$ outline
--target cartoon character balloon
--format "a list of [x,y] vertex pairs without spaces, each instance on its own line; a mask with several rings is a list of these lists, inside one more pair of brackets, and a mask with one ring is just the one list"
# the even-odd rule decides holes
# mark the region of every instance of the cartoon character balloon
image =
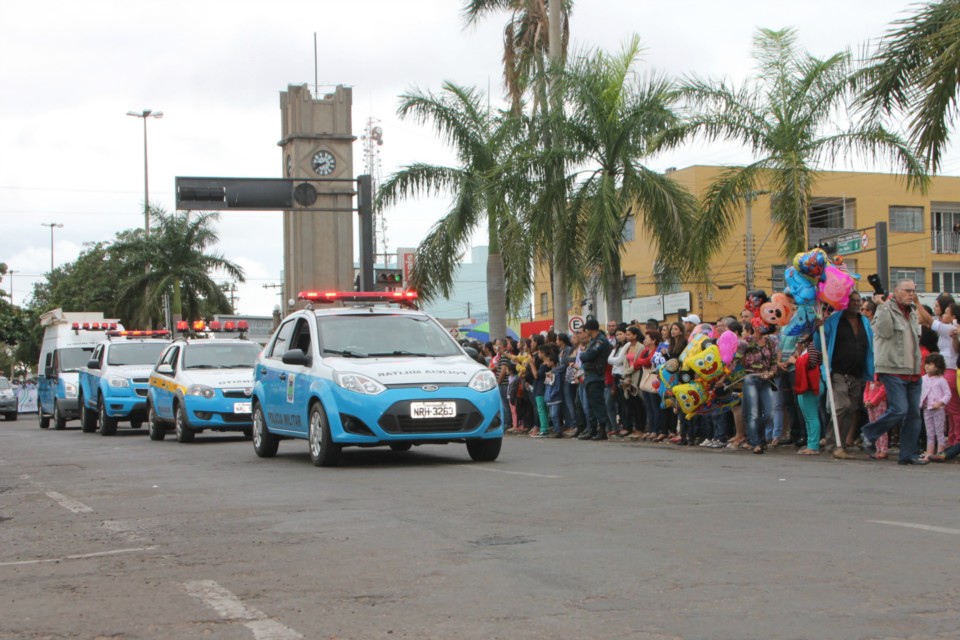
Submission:
[[856,284],[856,280],[851,274],[831,264],[826,269],[824,281],[818,284],[818,299],[822,302],[827,304],[836,310],[846,309],[849,303],[849,297]]
[[763,321],[771,325],[785,326],[789,323],[793,316],[793,307],[786,295],[782,293],[774,293],[771,297],[769,302],[762,304],[760,310],[760,316]]
[[767,302],[768,297],[765,291],[759,289],[747,291],[744,309],[751,311],[755,316],[759,311],[759,310],[763,303]]
[[793,261],[793,266],[799,273],[815,282],[823,279],[829,260],[827,253],[822,248],[816,248],[809,251],[796,254]]
[[683,367],[692,371],[695,379],[706,382],[710,382],[723,376],[726,372],[721,356],[719,348],[715,343],[700,352],[686,359],[683,363]]
[[816,289],[814,283],[809,279],[805,277],[793,267],[791,266],[786,268],[784,275],[789,292],[798,306],[812,303],[816,297]]
[[782,329],[782,335],[787,336],[797,336],[814,333],[816,329],[816,313],[812,305],[808,304],[799,305],[790,323]]
[[682,411],[687,419],[692,418],[696,411],[707,399],[706,391],[703,386],[698,382],[691,382],[691,383],[676,385],[673,389],[673,394],[676,399],[678,408]]
[[679,383],[679,377],[680,363],[675,359],[670,359],[657,368],[657,373],[659,385],[658,392],[661,402],[661,408],[669,408],[674,406],[674,397],[672,391],[672,387]]

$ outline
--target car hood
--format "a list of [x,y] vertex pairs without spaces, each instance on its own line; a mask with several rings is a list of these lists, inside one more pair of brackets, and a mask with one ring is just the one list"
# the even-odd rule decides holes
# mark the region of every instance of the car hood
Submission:
[[187,370],[182,375],[182,382],[188,384],[198,384],[216,388],[247,388],[253,386],[253,367],[222,370],[211,369],[207,370]]
[[107,371],[107,375],[111,375],[129,378],[148,378],[153,369],[152,365],[111,365]]
[[422,384],[467,384],[476,373],[485,367],[465,356],[450,356],[441,358],[421,357],[351,358],[333,357],[326,357],[323,362],[336,371],[358,373],[369,377],[385,385]]

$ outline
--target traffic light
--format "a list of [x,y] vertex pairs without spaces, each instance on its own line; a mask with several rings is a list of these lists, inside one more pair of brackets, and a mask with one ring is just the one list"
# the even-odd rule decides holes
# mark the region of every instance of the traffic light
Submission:
[[829,254],[834,254],[837,250],[837,246],[835,242],[826,241],[822,241],[811,247],[814,249],[818,248],[824,251]]
[[375,269],[375,291],[390,291],[402,288],[403,277],[401,269]]

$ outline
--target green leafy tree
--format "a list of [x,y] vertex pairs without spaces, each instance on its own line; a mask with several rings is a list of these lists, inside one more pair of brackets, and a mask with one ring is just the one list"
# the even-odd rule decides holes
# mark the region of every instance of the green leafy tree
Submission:
[[571,193],[571,208],[583,233],[584,270],[597,273],[605,294],[608,318],[620,318],[622,314],[622,276],[623,232],[632,216],[657,248],[657,264],[669,265],[685,273],[692,263],[685,248],[696,219],[697,205],[695,198],[668,176],[642,165],[643,158],[649,157],[655,141],[679,121],[673,110],[676,94],[669,79],[655,75],[641,76],[633,70],[641,51],[639,38],[633,37],[619,54],[593,53],[571,62],[564,76],[564,94],[568,112],[562,135],[570,154],[568,165],[578,167]]
[[957,101],[960,85],[960,0],[945,0],[918,4],[915,14],[895,22],[869,57],[867,66],[856,78],[862,92],[861,103],[888,113],[898,112],[908,117],[910,138],[931,173],[940,169],[944,149],[948,141],[957,111]]
[[744,200],[764,188],[771,195],[771,219],[782,241],[783,255],[786,259],[807,248],[806,231],[810,199],[819,170],[830,165],[839,155],[854,154],[872,159],[886,158],[905,171],[908,187],[925,188],[928,179],[922,165],[905,141],[872,119],[852,120],[846,128],[836,123],[850,101],[851,55],[846,51],[821,59],[797,50],[795,30],[760,30],[753,40],[758,75],[739,87],[692,77],[682,89],[692,111],[688,121],[664,137],[666,145],[699,136],[709,140],[734,140],[747,145],[758,159],[751,164],[724,170],[706,192],[697,236],[701,254],[706,260],[722,249],[734,221],[741,213]]
[[169,214],[162,211],[154,211],[150,237],[138,232],[125,239],[114,243],[110,251],[123,261],[125,274],[120,281],[118,307],[135,324],[142,326],[161,323],[164,297],[170,294],[172,312],[175,318],[198,318],[215,313],[229,313],[233,311],[222,289],[211,275],[217,272],[223,273],[239,282],[245,281],[242,268],[217,253],[210,253],[209,249],[220,240],[212,225],[219,217],[214,213],[194,213],[184,212]]
[[[389,177],[379,188],[376,207],[386,207],[408,198],[423,195],[453,195],[452,208],[432,228],[417,249],[412,284],[426,301],[450,296],[454,276],[473,233],[485,224],[489,248],[487,263],[487,295],[491,337],[507,336],[506,318],[508,310],[514,314],[523,303],[530,283],[530,250],[518,241],[524,234],[516,218],[511,213],[500,175],[513,146],[516,121],[489,110],[480,91],[446,82],[439,95],[417,90],[403,94],[398,112],[401,117],[412,117],[420,123],[432,123],[456,154],[458,165],[442,166],[418,163],[407,166]],[[515,248],[503,253],[504,246]]]

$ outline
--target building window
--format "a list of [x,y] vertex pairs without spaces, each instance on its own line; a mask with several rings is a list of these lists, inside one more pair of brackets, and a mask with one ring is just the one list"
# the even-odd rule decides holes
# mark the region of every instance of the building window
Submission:
[[540,293],[540,311],[541,315],[547,315],[548,311],[548,304],[549,296],[547,292]]
[[808,213],[809,225],[811,229],[834,229],[853,228],[856,208],[856,200],[852,198],[838,197],[811,197]]
[[637,278],[635,274],[633,275],[624,276],[622,280],[623,288],[622,295],[624,299],[635,298],[637,293]]
[[891,232],[908,232],[910,233],[923,232],[923,207],[899,206],[889,206],[889,223]]
[[631,242],[635,240],[636,236],[636,218],[633,216],[628,216],[625,223],[621,236],[622,242]]
[[935,203],[932,207],[931,235],[933,252],[937,254],[960,254],[960,206],[956,203],[947,203],[939,204]]
[[917,292],[921,293],[926,291],[925,286],[925,270],[922,268],[908,267],[891,267],[889,284],[891,291],[900,280],[911,280],[915,283]]
[[781,291],[786,288],[785,273],[786,265],[781,264],[771,266],[771,288],[775,291]]
[[952,293],[960,291],[960,270],[941,270],[932,272],[932,291],[937,293],[942,292]]

